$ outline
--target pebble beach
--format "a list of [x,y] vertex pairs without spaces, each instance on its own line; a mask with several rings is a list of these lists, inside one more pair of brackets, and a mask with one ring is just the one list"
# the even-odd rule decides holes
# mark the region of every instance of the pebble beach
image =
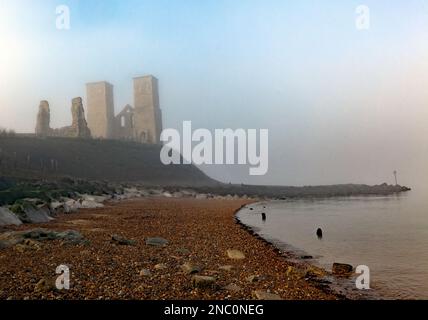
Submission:
[[[232,200],[149,197],[141,199],[107,202],[103,208],[82,209],[72,214],[59,214],[53,221],[42,224],[26,224],[4,228],[3,234],[23,235],[27,240],[0,250],[0,299],[19,300],[59,299],[64,300],[107,300],[111,299],[134,300],[184,299],[189,300],[246,300],[250,299],[269,300],[329,300],[342,298],[312,279],[324,271],[288,260],[286,252],[280,252],[270,244],[254,236],[235,219],[236,211],[251,201],[246,199]],[[56,269],[60,265],[66,265],[70,271],[70,289],[59,290],[55,287]],[[61,234],[79,234],[82,241],[69,241],[65,238],[55,237],[40,237],[40,231]],[[31,233],[28,237],[28,231],[39,231]]]

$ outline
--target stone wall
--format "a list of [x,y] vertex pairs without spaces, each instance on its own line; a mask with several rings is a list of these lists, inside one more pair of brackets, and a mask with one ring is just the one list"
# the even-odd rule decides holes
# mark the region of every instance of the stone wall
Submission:
[[50,110],[49,103],[44,100],[40,102],[39,109],[37,117],[36,129],[35,130],[36,135],[44,137],[48,136],[51,134],[50,121]]
[[55,129],[50,128],[50,114],[49,105],[47,101],[41,101],[39,108],[36,127],[36,135],[42,137],[59,137],[82,138],[91,138],[91,132],[89,128],[85,119],[85,115],[82,100],[83,99],[79,97],[73,99],[72,102],[71,112],[72,114],[72,122],[71,126]]
[[87,93],[88,115],[88,122],[86,122],[81,98],[75,98],[72,102],[72,109],[73,121],[71,126],[55,129],[50,129],[50,113],[48,101],[41,101],[37,118],[37,123],[35,131],[37,136],[45,137],[49,136],[64,137],[96,138],[120,140],[130,140],[142,143],[151,144],[159,144],[162,127],[162,113],[159,104],[158,81],[154,76],[147,76],[134,78],[134,108],[128,104],[116,117],[114,113],[114,103],[113,86],[105,81],[86,84]]
[[114,135],[116,139],[132,141],[135,140],[134,123],[134,110],[129,104],[115,117],[114,121],[115,125],[114,126],[115,130],[114,131]]

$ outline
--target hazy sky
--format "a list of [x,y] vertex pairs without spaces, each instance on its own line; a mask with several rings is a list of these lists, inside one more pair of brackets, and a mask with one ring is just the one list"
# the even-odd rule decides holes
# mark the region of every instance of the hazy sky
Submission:
[[[165,128],[181,128],[183,120],[191,120],[195,128],[266,128],[270,130],[269,174],[262,177],[249,177],[247,168],[227,167],[210,167],[205,169],[211,175],[224,181],[296,185],[311,184],[392,182],[394,169],[398,170],[400,182],[411,186],[423,184],[428,178],[428,0],[319,1],[185,0],[154,0],[150,1],[102,0],[61,1],[43,0],[0,0],[0,126],[26,132],[33,132],[39,101],[46,98],[50,103],[52,127],[69,125],[71,98],[78,96],[85,97],[85,83],[105,79],[115,85],[115,106],[117,111],[128,103],[132,104],[132,76],[154,74],[160,80],[160,95]],[[62,3],[71,8],[71,27],[69,31],[57,30],[55,24],[55,7]],[[362,31],[355,28],[356,7],[362,3],[370,8],[371,29]]]

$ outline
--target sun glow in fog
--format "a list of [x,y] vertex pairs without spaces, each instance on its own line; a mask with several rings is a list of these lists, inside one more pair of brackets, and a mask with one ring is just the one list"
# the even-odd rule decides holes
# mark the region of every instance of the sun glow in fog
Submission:
[[17,8],[10,5],[10,1],[7,2],[0,0],[0,83],[3,84],[5,80],[11,78],[22,69],[22,60],[24,56],[24,44],[23,37],[19,35],[19,29],[18,31],[15,12]]

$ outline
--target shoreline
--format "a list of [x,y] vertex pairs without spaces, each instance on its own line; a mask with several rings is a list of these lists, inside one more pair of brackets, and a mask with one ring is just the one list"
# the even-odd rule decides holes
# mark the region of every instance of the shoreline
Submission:
[[[14,275],[13,283],[3,277],[0,281],[0,299],[143,299],[231,299],[238,300],[272,298],[296,300],[333,300],[346,298],[333,292],[323,284],[307,278],[308,272],[318,273],[320,268],[303,266],[287,260],[287,254],[280,251],[271,244],[250,234],[236,219],[236,214],[243,206],[256,202],[248,200],[226,200],[147,197],[146,198],[106,203],[105,208],[83,209],[70,215],[62,214],[53,221],[45,224],[8,227],[9,231],[21,232],[26,230],[43,228],[61,231],[73,229],[81,233],[89,244],[71,245],[59,240],[51,241],[40,241],[40,249],[26,248],[22,250],[12,247],[0,250],[0,273]],[[55,276],[55,264],[65,264],[70,266],[75,277],[71,279],[73,286],[69,291],[58,291],[54,289],[36,290],[41,281]],[[205,289],[195,286],[194,275],[199,275],[213,279],[212,287]],[[163,248],[148,246],[145,242],[148,237],[164,237],[169,243]],[[112,242],[112,234],[117,234],[124,239],[136,243],[132,245],[118,245]],[[228,249],[239,250],[245,255],[245,259],[230,259]],[[188,275],[183,267],[187,264],[194,273]]]
[[[339,276],[334,274],[325,267],[318,264],[317,259],[312,257],[312,255],[308,255],[309,258],[303,258],[302,253],[307,254],[302,248],[293,247],[288,243],[283,242],[276,239],[261,236],[257,227],[252,227],[244,223],[238,216],[240,214],[251,213],[243,210],[248,209],[248,205],[243,205],[240,209],[236,211],[235,216],[236,222],[245,230],[255,238],[273,247],[276,251],[278,255],[282,256],[286,255],[290,262],[294,262],[323,270],[318,274],[308,279],[316,284],[321,283],[327,290],[327,292],[331,292],[344,299],[351,300],[358,300],[362,299],[367,300],[381,300],[385,299],[376,289],[364,290],[357,290],[353,282],[356,278],[357,274],[353,273],[346,276]],[[260,205],[272,201],[278,201],[276,200],[269,200],[261,202],[256,201],[249,204],[253,205]]]

